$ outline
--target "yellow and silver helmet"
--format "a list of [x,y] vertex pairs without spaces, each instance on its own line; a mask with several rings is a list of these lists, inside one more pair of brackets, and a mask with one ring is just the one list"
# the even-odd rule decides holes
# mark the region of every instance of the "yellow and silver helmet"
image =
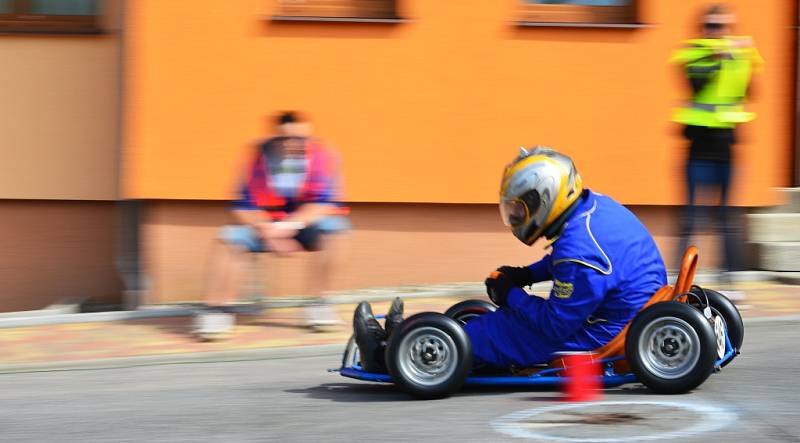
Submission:
[[554,235],[554,228],[565,220],[560,218],[580,196],[583,189],[582,180],[570,158],[549,148],[538,146],[530,150],[521,149],[521,154],[504,170],[500,191],[500,212],[504,223],[511,228],[514,235],[525,244],[530,245],[543,235],[547,237]]

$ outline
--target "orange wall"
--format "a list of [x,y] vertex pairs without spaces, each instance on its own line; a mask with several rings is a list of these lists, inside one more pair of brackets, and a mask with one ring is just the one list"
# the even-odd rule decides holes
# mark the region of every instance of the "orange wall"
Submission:
[[[400,12],[412,22],[398,25],[273,23],[263,18],[273,13],[271,0],[139,0],[127,3],[127,92],[124,193],[127,198],[228,199],[251,141],[266,131],[265,117],[283,109],[299,109],[311,116],[320,135],[342,149],[347,200],[369,202],[495,202],[500,170],[521,144],[549,143],[574,156],[588,186],[615,196],[625,204],[679,204],[683,200],[679,176],[685,146],[669,120],[670,110],[685,92],[682,80],[666,61],[681,39],[692,36],[695,17],[705,1],[640,0],[640,19],[651,27],[635,30],[524,28],[514,27],[516,0],[399,0]],[[740,18],[739,34],[752,34],[769,65],[758,81],[758,94],[753,107],[760,117],[745,129],[739,149],[736,191],[738,204],[757,205],[771,202],[770,186],[786,185],[790,176],[793,88],[793,0],[750,1],[730,1]]]

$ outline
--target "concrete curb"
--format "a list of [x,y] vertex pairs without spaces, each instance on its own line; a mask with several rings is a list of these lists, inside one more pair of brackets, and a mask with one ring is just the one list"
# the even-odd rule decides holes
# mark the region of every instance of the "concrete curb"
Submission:
[[0,320],[25,317],[43,317],[57,315],[74,314],[79,312],[79,306],[76,304],[55,304],[47,307],[43,309],[30,311],[4,312],[0,313]]
[[773,276],[773,280],[783,284],[790,285],[800,285],[800,272],[772,272]]
[[[0,314],[0,328],[7,328],[59,324],[124,321],[166,317],[181,317],[192,316],[200,309],[200,305],[178,305],[176,306],[150,306],[134,311],[115,311],[91,313],[72,313],[67,310],[55,310],[45,309],[38,311],[26,311]],[[424,298],[478,296],[484,292],[483,284],[465,283],[455,283],[445,285],[415,286],[379,289],[361,290],[351,294],[333,294],[325,300],[332,304],[354,304],[364,300],[371,302],[391,300],[400,295],[405,299]],[[253,302],[234,306],[233,310],[243,314],[260,312],[264,310],[291,307],[302,307],[312,303],[313,299],[296,297]],[[550,284],[537,284],[538,290],[549,290]]]
[[[210,363],[219,363],[243,361],[254,361],[329,356],[337,356],[331,359],[331,367],[337,367],[341,361],[339,357],[345,349],[346,343],[272,348],[234,350],[152,355],[100,359],[66,362],[25,363],[13,364],[0,364],[0,375],[19,373],[120,369],[145,366]],[[800,321],[800,315],[785,315],[787,316],[760,317],[745,319],[744,323],[748,325],[755,325],[778,322],[796,323]]]
[[188,316],[195,312],[195,308],[161,308],[157,309],[146,309],[135,311],[117,311],[93,313],[59,313],[53,314],[48,312],[36,311],[20,312],[18,317],[9,315],[0,319],[0,328],[8,328],[43,325],[100,322],[123,321],[151,318]]

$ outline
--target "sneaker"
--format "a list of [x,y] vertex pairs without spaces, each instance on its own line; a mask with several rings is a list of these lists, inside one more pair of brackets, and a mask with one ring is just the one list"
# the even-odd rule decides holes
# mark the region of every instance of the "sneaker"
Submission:
[[355,311],[353,321],[353,326],[356,344],[358,345],[362,368],[367,372],[380,373],[386,372],[383,357],[385,347],[386,333],[374,316],[368,302],[364,301],[359,304]]
[[327,304],[316,303],[308,306],[305,309],[307,325],[313,328],[335,326],[340,324],[341,322],[332,306]]
[[386,336],[390,337],[393,331],[402,323],[403,319],[404,304],[402,300],[397,296],[392,303],[386,317],[385,322]]
[[218,310],[206,310],[195,315],[193,327],[194,325],[193,333],[203,340],[208,341],[225,338],[232,332],[235,324],[235,315]]

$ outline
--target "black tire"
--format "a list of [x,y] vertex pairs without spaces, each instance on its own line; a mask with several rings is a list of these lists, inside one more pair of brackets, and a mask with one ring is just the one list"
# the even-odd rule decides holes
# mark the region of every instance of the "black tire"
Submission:
[[494,312],[498,307],[489,301],[473,299],[462,301],[452,306],[445,311],[444,315],[464,324],[473,319],[489,312]]
[[660,394],[680,394],[690,391],[704,382],[713,373],[717,352],[716,336],[712,326],[699,310],[687,304],[676,302],[664,302],[654,304],[641,312],[635,317],[626,335],[625,351],[626,359],[633,372],[642,383],[653,391]]
[[393,380],[405,391],[418,399],[433,399],[446,397],[458,391],[463,384],[471,368],[472,362],[471,343],[460,323],[442,314],[430,312],[423,312],[412,316],[405,320],[391,336],[386,351],[386,365]]
[[[697,295],[704,304],[707,296],[709,305],[716,314],[720,315],[724,321],[728,336],[733,347],[740,352],[743,343],[744,333],[744,325],[741,315],[733,302],[719,292],[710,289],[694,286],[690,292]],[[696,306],[700,301],[690,296],[689,303]],[[732,359],[722,365],[725,366]]]

